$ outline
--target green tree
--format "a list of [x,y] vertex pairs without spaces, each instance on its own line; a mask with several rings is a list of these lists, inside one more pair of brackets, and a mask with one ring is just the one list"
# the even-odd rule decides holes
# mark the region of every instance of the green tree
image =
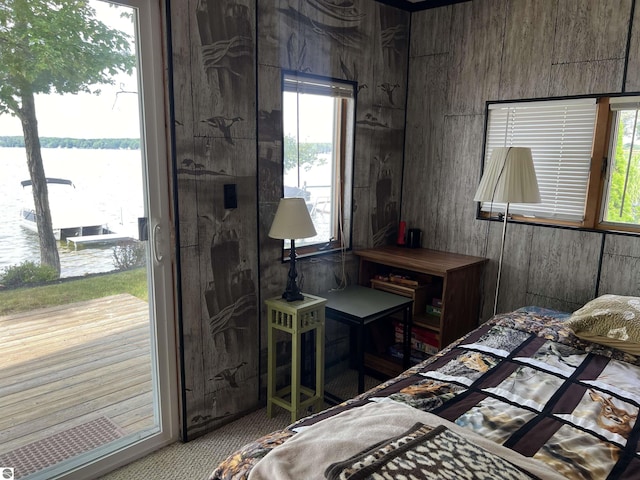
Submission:
[[45,173],[43,167],[35,103],[35,94],[100,93],[94,89],[94,85],[114,83],[113,76],[119,72],[131,72],[135,64],[135,57],[130,50],[130,38],[122,32],[108,27],[96,18],[96,13],[86,0],[3,0],[0,4],[0,114],[8,114],[18,117],[21,122],[36,212],[39,237],[41,264],[53,266],[60,273],[60,261],[52,227]]
[[629,157],[631,145],[625,142],[625,138],[629,140],[634,130],[635,112],[622,111],[619,119],[614,164],[609,189],[609,196],[607,206],[607,220],[622,223],[639,223],[640,219],[637,214],[635,206],[640,203],[640,151],[635,154],[636,146],[629,162]]
[[320,166],[326,164],[326,159],[317,157],[321,153],[328,153],[331,149],[331,144],[315,143],[308,143],[298,142],[297,138],[289,134],[284,136],[284,170],[287,171],[299,166],[307,171],[314,166]]

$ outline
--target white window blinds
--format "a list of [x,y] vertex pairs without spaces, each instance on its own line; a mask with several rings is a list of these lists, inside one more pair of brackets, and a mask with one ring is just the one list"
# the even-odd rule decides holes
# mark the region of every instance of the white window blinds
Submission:
[[304,75],[298,75],[294,73],[288,74],[288,73],[283,76],[283,90],[287,92],[296,92],[299,94],[308,94],[344,98],[354,98],[354,86],[345,82],[333,81],[329,79],[317,79],[313,77]]
[[[490,104],[488,114],[485,157],[487,162],[494,147],[513,146],[531,147],[542,203],[538,204],[510,204],[509,209],[510,213],[534,217],[575,221],[582,221],[584,217],[587,187],[590,169],[592,147],[596,115],[596,98],[587,99],[555,100],[532,102]],[[484,211],[504,211],[504,204],[484,202],[480,208]]]

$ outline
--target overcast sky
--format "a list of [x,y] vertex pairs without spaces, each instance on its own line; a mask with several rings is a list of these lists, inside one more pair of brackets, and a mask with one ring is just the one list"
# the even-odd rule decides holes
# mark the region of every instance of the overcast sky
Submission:
[[[115,94],[121,89],[131,92],[137,92],[137,80],[133,77],[121,76],[116,79],[116,85],[112,86],[107,85],[95,87],[103,90],[101,95],[80,94],[74,95],[36,95],[36,111],[40,137],[102,138],[138,138],[140,134],[138,106],[138,95],[130,93]],[[100,1],[91,0],[99,19],[108,25],[130,33],[134,30],[131,21],[120,18],[120,11],[126,7],[113,8]],[[0,136],[19,136],[23,134],[19,119],[3,113],[0,117]]]

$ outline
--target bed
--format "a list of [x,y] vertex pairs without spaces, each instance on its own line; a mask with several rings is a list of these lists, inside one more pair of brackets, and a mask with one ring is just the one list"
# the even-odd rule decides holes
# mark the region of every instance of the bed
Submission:
[[636,422],[640,400],[640,298],[605,295],[590,302],[571,315],[530,307],[496,316],[429,359],[365,393],[248,444],[222,462],[212,473],[209,480],[313,479],[416,478],[499,478],[640,479],[640,428]]

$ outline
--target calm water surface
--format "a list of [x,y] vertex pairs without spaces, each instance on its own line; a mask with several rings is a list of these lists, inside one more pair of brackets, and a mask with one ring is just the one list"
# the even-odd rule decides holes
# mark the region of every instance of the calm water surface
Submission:
[[[42,149],[45,176],[67,178],[74,182],[78,201],[93,206],[105,215],[111,230],[137,238],[137,217],[144,216],[142,184],[141,154],[139,150]],[[19,212],[24,198],[20,182],[29,178],[24,148],[0,148],[0,272],[5,268],[28,260],[39,262],[40,258],[37,234],[21,226]],[[113,257],[113,247],[109,246],[76,249],[62,241],[59,245],[62,278],[114,270]]]

